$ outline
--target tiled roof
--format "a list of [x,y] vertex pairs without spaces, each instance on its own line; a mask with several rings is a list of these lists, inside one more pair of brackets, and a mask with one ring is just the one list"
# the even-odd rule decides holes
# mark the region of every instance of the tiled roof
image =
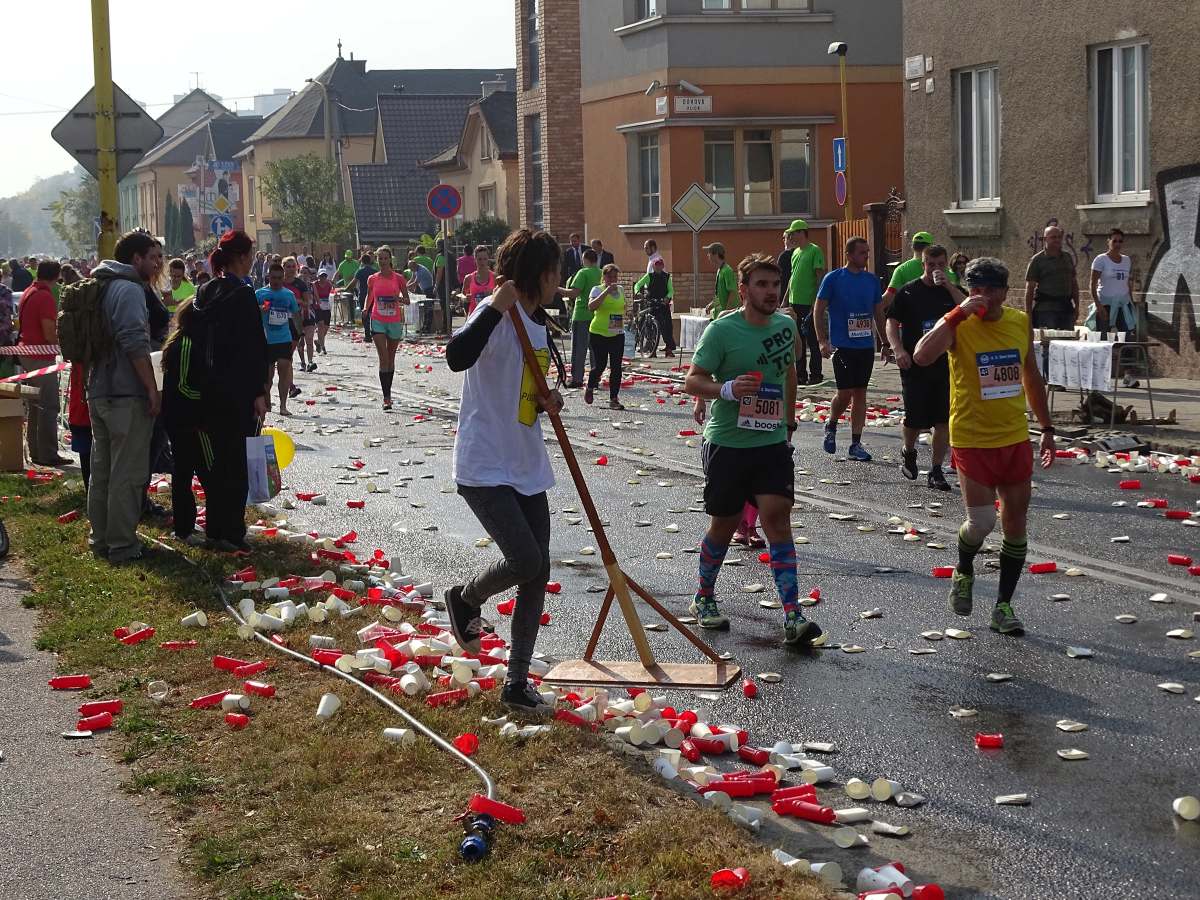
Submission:
[[439,181],[436,174],[421,167],[420,162],[438,154],[451,144],[457,146],[466,112],[477,99],[477,94],[444,95],[420,94],[401,93],[378,96],[378,114],[382,129],[387,163],[349,166],[352,197],[360,238],[365,241],[396,240],[429,232],[435,225],[426,208],[428,190]]
[[511,91],[497,91],[479,101],[479,108],[501,155],[515,157],[518,151],[517,114],[516,109],[516,94]]
[[159,143],[135,166],[135,170],[158,165],[189,166],[199,156],[207,155],[211,146],[215,158],[221,160],[231,160],[240,149],[245,138],[262,124],[262,118],[254,116],[242,117],[227,113],[206,114],[175,135]]
[[[335,105],[334,131],[340,135],[371,135],[376,127],[376,96],[402,91],[408,94],[450,94],[467,93],[480,97],[482,82],[494,80],[499,73],[510,87],[515,87],[515,70],[469,69],[379,70],[366,71],[366,60],[348,60],[339,58],[314,80],[326,86]],[[277,138],[322,137],[324,132],[323,91],[318,83],[308,83],[249,138],[249,142]]]

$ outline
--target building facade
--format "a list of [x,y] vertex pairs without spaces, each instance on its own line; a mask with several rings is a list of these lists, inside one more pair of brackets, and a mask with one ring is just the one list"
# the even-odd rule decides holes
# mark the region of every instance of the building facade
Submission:
[[[779,252],[783,228],[796,217],[808,220],[814,241],[826,244],[824,227],[845,214],[835,198],[834,138],[844,135],[838,57],[829,53],[831,42],[846,42],[850,156],[850,202],[858,217],[864,204],[886,200],[890,188],[903,188],[900,4],[858,0],[619,0],[580,4],[584,189],[588,238],[599,237],[629,271],[644,267],[643,242],[653,237],[676,279],[676,290],[693,282],[692,232],[671,210],[692,184],[699,184],[721,207],[701,236],[702,243],[722,242],[733,264],[751,251]],[[697,306],[711,300],[712,266],[701,257]]]
[[[1200,20],[1194,0],[1152,0],[1139,4],[1096,4],[1067,0],[1048,5],[1025,0],[1002,4],[978,0],[904,0],[907,229],[930,229],[954,250],[1002,257],[1013,272],[1010,302],[1021,303],[1027,259],[1041,247],[1043,229],[1050,223],[1062,227],[1082,293],[1080,318],[1086,315],[1091,261],[1104,252],[1110,228],[1125,231],[1124,252],[1131,257],[1133,298],[1144,303],[1142,334],[1155,344],[1150,351],[1157,372],[1183,377],[1200,377],[1200,339],[1195,322],[1200,314],[1200,130],[1195,85],[1200,83]],[[1036,27],[1013,27],[1014,22],[1036,22]]]
[[520,182],[519,225],[547,229],[565,244],[570,232],[582,232],[585,226],[583,184],[584,163],[580,95],[581,1],[577,0],[516,0],[517,74],[516,92]]

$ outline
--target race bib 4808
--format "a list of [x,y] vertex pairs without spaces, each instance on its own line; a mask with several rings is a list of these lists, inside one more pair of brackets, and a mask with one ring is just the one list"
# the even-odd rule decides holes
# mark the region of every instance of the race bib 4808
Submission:
[[775,431],[782,423],[783,398],[783,386],[779,384],[763,383],[756,394],[744,396],[739,400],[738,428],[754,431]]
[[982,400],[988,400],[1017,396],[1022,391],[1020,352],[1015,349],[976,354]]

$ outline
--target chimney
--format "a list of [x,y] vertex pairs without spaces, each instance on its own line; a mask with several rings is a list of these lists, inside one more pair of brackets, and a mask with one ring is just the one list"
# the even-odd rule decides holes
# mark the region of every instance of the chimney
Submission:
[[502,76],[498,74],[495,79],[481,82],[482,92],[482,98],[485,99],[495,92],[507,89],[507,82]]

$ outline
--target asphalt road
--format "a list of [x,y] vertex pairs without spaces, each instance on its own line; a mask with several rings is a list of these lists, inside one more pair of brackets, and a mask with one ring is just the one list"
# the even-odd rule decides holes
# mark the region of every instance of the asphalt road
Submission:
[[[780,684],[760,683],[758,699],[746,700],[739,691],[671,699],[750,730],[752,743],[769,746],[778,740],[835,742],[837,779],[888,777],[929,799],[917,809],[849,800],[835,784],[820,794],[833,807],[864,805],[881,820],[912,827],[908,839],[872,836],[869,849],[837,850],[828,829],[773,818],[763,838],[810,860],[836,859],[848,873],[888,859],[903,859],[918,882],[937,880],[951,897],[1003,898],[1200,897],[1200,826],[1172,816],[1173,797],[1200,793],[1200,662],[1187,656],[1199,643],[1166,638],[1168,629],[1199,627],[1200,579],[1165,561],[1169,551],[1198,556],[1200,532],[1133,505],[1140,496],[1166,496],[1174,507],[1196,508],[1200,489],[1174,477],[1143,475],[1144,492],[1119,491],[1116,477],[1090,466],[1063,465],[1035,475],[1029,562],[1055,560],[1059,574],[1023,576],[1015,604],[1029,631],[1024,638],[1002,638],[986,628],[997,573],[981,566],[974,616],[959,620],[946,607],[947,582],[930,577],[931,566],[952,564],[961,509],[958,492],[939,494],[899,477],[897,429],[870,429],[865,442],[877,461],[857,464],[821,452],[819,427],[805,423],[796,436],[797,502],[801,595],[818,586],[823,600],[809,612],[826,629],[831,645],[861,644],[861,654],[832,649],[804,656],[780,648],[782,612],[758,605],[775,596],[769,571],[752,552],[731,553],[717,589],[733,631],[705,636],[717,650],[732,652],[746,673],[780,672]],[[484,533],[450,483],[451,431],[461,382],[429,348],[404,347],[397,366],[395,411],[381,412],[372,349],[332,336],[319,373],[300,376],[306,399],[322,398],[291,420],[272,420],[292,432],[301,449],[284,479],[289,490],[326,490],[329,506],[302,505],[290,516],[324,532],[359,531],[359,549],[378,547],[404,555],[411,572],[444,587],[475,571],[498,551],[474,544]],[[707,519],[693,508],[701,492],[699,451],[677,433],[691,427],[690,406],[652,396],[661,385],[638,384],[622,393],[626,412],[584,406],[580,394],[569,395],[565,420],[614,548],[625,570],[678,615],[685,615],[695,581],[695,548]],[[579,656],[595,618],[606,580],[599,558],[579,552],[593,544],[578,499],[556,444],[549,445],[559,483],[552,493],[554,577],[565,589],[547,599],[553,622],[543,630],[538,649],[555,659]],[[615,611],[600,644],[599,658],[636,659],[632,643]],[[678,635],[650,631],[651,644],[662,661],[700,661]],[[890,514],[930,530],[920,542],[887,533]],[[922,630],[967,627],[973,639],[926,641]],[[976,751],[975,732],[1003,732],[1004,750]],[[996,795],[1029,793],[1029,806],[996,806]],[[1060,718],[1085,722],[1088,730],[1068,735],[1054,726]],[[1085,750],[1089,759],[1066,763],[1055,754],[1066,747]],[[1090,647],[1092,659],[1069,659],[1067,646]],[[953,718],[952,705],[978,709],[974,718]],[[1184,684],[1182,696],[1156,688],[1167,680]],[[366,498],[365,510],[347,510],[345,500]],[[1009,682],[989,683],[987,673],[1010,673]],[[878,607],[883,617],[865,620],[858,613]],[[1137,615],[1136,624],[1117,624],[1117,614]],[[347,468],[356,456],[367,464],[358,474]],[[1173,603],[1150,603],[1156,592],[1166,592]],[[752,582],[767,586],[762,594],[741,591]],[[1069,565],[1084,569],[1083,578],[1064,575]],[[366,494],[367,481],[390,493]],[[831,521],[829,514],[855,515],[852,521]],[[659,618],[643,606],[645,622]]]

